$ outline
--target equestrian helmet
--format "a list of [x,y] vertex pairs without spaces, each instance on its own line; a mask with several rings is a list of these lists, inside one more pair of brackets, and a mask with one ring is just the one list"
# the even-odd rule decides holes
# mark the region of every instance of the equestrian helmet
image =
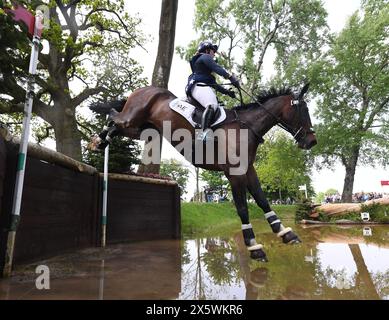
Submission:
[[200,43],[198,47],[198,52],[203,53],[207,50],[209,49],[215,51],[213,52],[217,52],[218,48],[218,46],[213,44],[209,41],[204,41]]

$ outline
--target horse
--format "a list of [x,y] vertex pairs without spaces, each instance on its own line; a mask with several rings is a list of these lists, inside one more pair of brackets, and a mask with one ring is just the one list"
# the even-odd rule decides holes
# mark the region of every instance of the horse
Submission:
[[[308,150],[314,146],[317,142],[304,96],[309,87],[309,83],[303,86],[299,93],[294,93],[291,88],[270,89],[261,93],[254,102],[238,106],[231,109],[225,109],[226,117],[225,121],[212,128],[224,132],[234,130],[238,133],[234,136],[226,134],[217,140],[216,145],[219,150],[224,150],[225,155],[230,150],[239,152],[243,136],[247,151],[245,155],[243,169],[237,173],[231,174],[233,169],[241,164],[228,155],[225,161],[218,161],[218,155],[214,155],[214,162],[199,163],[191,162],[196,166],[208,170],[223,171],[229,182],[231,187],[234,203],[242,224],[243,239],[252,259],[263,262],[268,261],[263,245],[256,242],[254,232],[250,222],[246,194],[246,190],[250,193],[259,207],[264,211],[265,217],[274,233],[286,244],[294,244],[302,242],[295,232],[289,227],[285,227],[270,206],[266,198],[253,165],[259,144],[264,142],[263,137],[270,129],[277,124],[292,135],[299,148]],[[131,138],[139,138],[139,132],[147,128],[154,128],[161,134],[165,122],[169,123],[173,132],[179,129],[185,129],[191,134],[193,144],[196,140],[195,135],[195,128],[182,116],[169,107],[169,103],[177,97],[166,89],[149,86],[137,89],[130,94],[127,100],[96,103],[90,107],[94,111],[102,113],[110,113],[108,124],[100,135],[92,138],[90,145],[92,149],[104,149],[114,136],[119,135]],[[174,141],[168,140],[173,146],[177,146],[181,141]]]

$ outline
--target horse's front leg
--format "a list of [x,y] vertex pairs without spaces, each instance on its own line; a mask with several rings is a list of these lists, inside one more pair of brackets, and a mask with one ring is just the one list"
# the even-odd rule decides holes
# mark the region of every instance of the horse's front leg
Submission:
[[226,175],[231,185],[233,197],[238,214],[241,220],[242,226],[242,230],[244,241],[250,253],[251,258],[259,261],[266,262],[268,261],[262,245],[257,243],[255,239],[255,235],[253,231],[252,226],[249,221],[249,216],[246,196],[247,184],[247,179],[245,175],[240,176],[236,176]]
[[262,189],[257,175],[253,166],[250,166],[246,174],[247,178],[248,189],[251,194],[254,198],[257,204],[265,213],[265,217],[270,225],[273,232],[277,234],[277,236],[282,238],[283,243],[300,243],[301,241],[298,236],[294,233],[290,227],[284,227],[280,220],[277,216],[275,212],[271,209]]

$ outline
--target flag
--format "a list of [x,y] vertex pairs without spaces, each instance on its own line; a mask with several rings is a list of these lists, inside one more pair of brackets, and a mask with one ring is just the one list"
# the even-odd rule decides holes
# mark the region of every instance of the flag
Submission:
[[381,180],[381,186],[389,186],[389,180]]
[[[6,13],[11,13],[13,16],[13,20],[16,21],[20,21],[24,23],[27,27],[28,29],[28,33],[32,36],[34,35],[35,19],[34,15],[26,9],[20,5],[16,5],[14,9],[5,9]],[[43,29],[39,29],[38,31],[38,35],[40,36]]]
[[299,187],[300,192],[301,191],[305,191],[306,189],[306,185],[302,185],[300,186]]

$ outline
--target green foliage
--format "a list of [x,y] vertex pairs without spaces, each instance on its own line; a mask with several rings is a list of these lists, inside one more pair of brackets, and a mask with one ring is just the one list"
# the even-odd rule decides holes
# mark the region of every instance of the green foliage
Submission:
[[270,49],[275,49],[277,53],[276,65],[280,73],[290,73],[301,64],[312,60],[317,54],[323,44],[327,30],[325,19],[327,15],[320,0],[295,1],[235,0],[230,1],[222,0],[197,0],[194,25],[196,31],[200,32],[200,39],[190,42],[189,48],[186,52],[182,47],[178,51],[187,59],[193,54],[195,46],[200,40],[209,39],[220,45],[220,63],[229,69],[239,74],[246,87],[252,91],[257,91],[261,86],[263,77],[262,72],[263,62]]
[[162,160],[161,162],[160,171],[160,175],[165,176],[167,176],[171,178],[177,182],[180,188],[180,192],[181,196],[185,193],[186,193],[186,189],[189,176],[189,171],[190,170],[185,167],[178,161],[174,159],[171,159],[167,160]]
[[375,203],[368,205],[362,204],[361,207],[361,211],[364,212],[369,212],[371,221],[389,223],[389,205],[383,205],[379,203]]
[[306,199],[299,203],[297,203],[296,208],[295,221],[296,223],[299,222],[304,219],[311,219],[309,215],[312,209],[312,206],[309,200],[307,199]]
[[310,158],[309,153],[303,151],[297,148],[292,140],[288,137],[282,131],[265,141],[263,145],[259,147],[257,153],[256,170],[261,181],[263,190],[271,197],[279,198],[278,194],[279,188],[283,193],[283,199],[287,196],[295,198],[301,198],[302,196],[299,186],[306,184],[309,197],[313,192],[310,175],[312,159]]
[[[39,53],[38,73],[36,77],[36,93],[33,105],[33,113],[47,122],[43,127],[32,127],[40,137],[48,125],[54,130],[58,149],[67,150],[70,156],[79,158],[81,154],[81,143],[76,121],[78,107],[91,98],[99,100],[115,99],[147,83],[140,75],[143,69],[130,53],[132,48],[141,47],[146,40],[139,26],[141,20],[126,13],[124,1],[98,0],[76,1],[53,0],[49,2],[50,12],[49,28],[44,29],[42,37],[47,41],[48,53]],[[15,113],[22,112],[25,98],[25,86],[28,75],[29,56],[31,50],[24,28],[15,27],[14,21],[8,16],[0,13],[0,71],[2,75],[0,79],[0,113],[12,114],[5,119],[8,123]],[[29,10],[33,11],[42,1],[27,1]],[[10,5],[10,1],[1,1],[0,8],[5,4]],[[83,123],[85,127],[89,123]]]
[[338,190],[333,188],[329,188],[331,189],[327,189],[325,192],[326,195],[334,195],[338,193]]
[[223,172],[216,171],[202,170],[200,174],[201,180],[205,182],[206,184],[206,188],[211,190],[220,191],[220,195],[221,194],[229,188],[229,183],[225,176]]
[[314,203],[322,203],[325,199],[325,195],[327,195],[323,192],[318,192],[315,197],[314,201],[316,202]]
[[386,1],[365,1],[361,12],[357,12],[351,16],[346,26],[338,35],[334,35],[328,51],[309,68],[309,76],[313,84],[312,88],[315,93],[320,95],[318,102],[317,117],[321,120],[316,129],[319,143],[315,148],[315,154],[321,155],[321,165],[332,166],[336,160],[341,160],[342,164],[347,167],[353,166],[356,158],[359,164],[370,165],[379,164],[388,165],[389,137],[388,132],[389,88],[388,40],[389,8]]

